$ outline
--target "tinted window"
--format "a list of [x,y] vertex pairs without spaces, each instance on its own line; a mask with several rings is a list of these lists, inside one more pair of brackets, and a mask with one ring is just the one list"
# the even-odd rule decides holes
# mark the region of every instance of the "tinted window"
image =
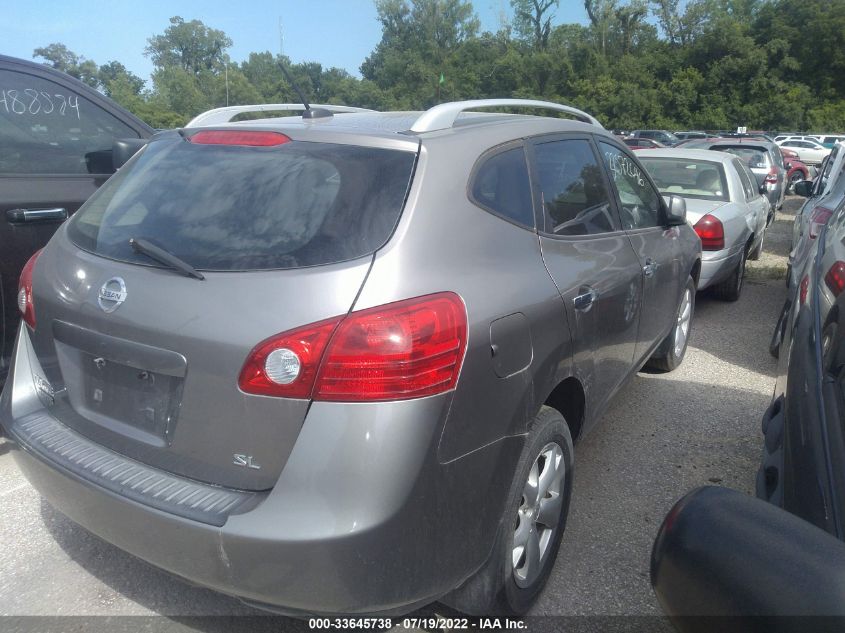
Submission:
[[771,165],[771,161],[768,154],[764,148],[747,146],[737,146],[717,145],[712,147],[713,150],[727,152],[735,155],[747,165],[751,169],[768,169]]
[[654,181],[661,193],[679,195],[686,198],[727,201],[729,198],[722,164],[709,161],[686,159],[658,158],[643,156],[639,159]]
[[620,201],[620,211],[623,229],[635,229],[660,226],[660,200],[658,192],[654,189],[638,164],[620,149],[605,143],[600,143],[600,148],[603,158],[615,185]]
[[67,234],[80,247],[103,256],[134,263],[151,264],[150,260],[130,249],[129,238],[143,237],[201,270],[279,269],[339,262],[372,253],[388,239],[400,214],[414,164],[415,153],[344,145],[296,142],[268,148],[193,144],[176,135],[152,143],[114,176],[79,210],[70,223]]
[[111,149],[115,138],[137,138],[138,134],[119,120],[74,91],[46,79],[34,75],[0,69],[0,144],[4,148],[0,155],[0,173],[13,174],[96,174],[111,173]]
[[533,209],[530,184],[523,148],[519,147],[498,153],[487,159],[476,173],[472,188],[472,198],[476,203],[497,214],[527,227],[534,227]]
[[587,235],[613,231],[619,228],[613,214],[602,171],[589,142],[585,140],[563,140],[537,144],[535,150],[536,170],[541,191],[547,231],[560,235]]

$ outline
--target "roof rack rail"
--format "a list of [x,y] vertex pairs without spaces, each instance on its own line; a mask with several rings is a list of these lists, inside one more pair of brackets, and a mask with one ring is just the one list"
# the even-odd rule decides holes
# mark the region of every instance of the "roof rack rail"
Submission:
[[451,128],[460,113],[470,110],[495,107],[517,107],[545,109],[569,114],[581,121],[603,128],[599,121],[587,113],[567,105],[537,100],[515,99],[481,99],[446,103],[437,105],[431,108],[418,117],[411,128],[412,132],[420,133]]
[[[253,112],[284,111],[306,111],[305,105],[299,103],[286,103],[282,104],[261,104],[230,106],[209,110],[198,115],[185,126],[189,128],[224,124],[229,122],[236,116],[242,113]],[[310,104],[312,108],[318,108],[338,113],[374,112],[374,110],[349,106],[317,104]]]

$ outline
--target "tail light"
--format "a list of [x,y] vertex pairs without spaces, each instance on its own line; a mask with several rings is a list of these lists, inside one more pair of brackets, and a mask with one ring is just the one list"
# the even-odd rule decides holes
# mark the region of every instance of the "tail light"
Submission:
[[702,250],[714,251],[721,250],[725,247],[724,236],[724,228],[722,222],[717,218],[710,214],[705,214],[693,227],[701,240],[702,246]]
[[845,262],[841,261],[836,261],[831,267],[825,275],[824,279],[827,286],[830,289],[834,296],[839,296],[845,288]]
[[778,180],[778,175],[777,168],[771,167],[767,175],[764,182],[767,184],[777,184]]
[[280,145],[292,141],[289,137],[281,133],[268,131],[216,130],[204,130],[187,137],[187,140],[195,144],[250,146],[259,146],[263,147]]
[[40,248],[37,252],[32,255],[23,268],[19,280],[19,285],[17,299],[17,304],[23,320],[27,323],[30,328],[34,330],[36,326],[32,287],[32,279],[34,267],[41,250]]
[[801,305],[804,305],[806,302],[809,286],[809,276],[805,275],[802,279],[799,286],[799,298]]
[[833,213],[832,210],[822,207],[816,207],[810,218],[808,232],[808,237],[811,239],[816,239],[821,232],[822,227],[826,225]]
[[456,385],[466,346],[466,311],[462,300],[455,293],[439,293],[355,312],[275,336],[261,343],[250,353],[239,378],[239,386],[245,393],[327,401],[374,401],[411,399],[449,391]]

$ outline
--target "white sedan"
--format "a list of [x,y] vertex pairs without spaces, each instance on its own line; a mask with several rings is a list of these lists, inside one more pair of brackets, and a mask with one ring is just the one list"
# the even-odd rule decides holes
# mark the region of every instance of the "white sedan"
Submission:
[[663,195],[677,195],[685,198],[688,220],[702,241],[702,265],[698,286],[699,291],[710,286],[719,299],[736,301],[741,293],[747,258],[757,259],[762,250],[770,204],[748,167],[735,155],[721,151],[667,148],[636,152],[638,157]]
[[798,154],[799,160],[809,165],[819,165],[830,152],[830,149],[815,141],[806,137],[800,141],[795,139],[782,141],[777,144],[781,147],[791,149]]

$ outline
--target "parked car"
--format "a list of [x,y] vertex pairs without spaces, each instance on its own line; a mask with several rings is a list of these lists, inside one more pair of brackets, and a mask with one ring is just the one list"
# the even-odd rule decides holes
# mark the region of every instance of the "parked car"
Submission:
[[653,149],[666,147],[665,145],[655,140],[646,138],[640,138],[628,137],[621,140],[628,146],[635,149]]
[[775,143],[761,139],[736,137],[700,140],[692,140],[684,142],[679,146],[688,149],[709,149],[728,152],[737,155],[749,168],[754,174],[759,185],[765,185],[767,197],[770,201],[771,209],[769,216],[769,224],[774,220],[776,210],[782,207],[786,191],[786,171],[780,149]]
[[779,135],[774,137],[774,142],[779,144],[784,141],[789,140],[810,140],[818,143],[821,139],[821,137],[814,135],[809,135],[791,134],[789,135]]
[[764,450],[757,481],[757,495],[841,539],[845,533],[842,522],[845,517],[845,469],[842,464],[845,457],[845,404],[842,387],[845,383],[845,330],[839,319],[845,304],[845,203],[840,202],[829,222],[821,229],[803,269],[794,273],[800,281],[792,289],[782,344],[773,399],[763,418]]
[[678,131],[673,133],[675,137],[680,140],[699,139],[711,138],[713,135],[703,131]]
[[33,253],[45,245],[62,221],[70,215],[113,173],[112,152],[115,141],[124,138],[145,139],[154,132],[150,127],[100,93],[70,76],[43,65],[0,55],[0,142],[4,150],[0,153],[0,258],[0,385],[7,373],[19,317],[17,306],[17,281],[26,262]]
[[810,165],[819,165],[831,151],[816,141],[809,139],[802,140],[787,140],[779,142],[779,146],[791,149],[797,153],[801,161]]
[[819,230],[829,219],[842,198],[845,197],[845,178],[842,177],[845,172],[845,143],[837,143],[821,167],[818,177],[813,181],[800,181],[793,186],[796,193],[807,198],[795,216],[793,223],[792,241],[788,262],[787,285],[793,284],[792,271],[801,269],[803,265],[799,263],[808,255],[810,243],[818,237]]
[[836,143],[845,141],[845,135],[822,135],[817,139],[820,144],[831,150]]
[[[589,115],[570,107],[535,101],[495,99],[442,104],[422,113],[332,113],[312,108],[305,116],[231,123],[215,116],[201,118],[207,126],[160,133],[91,198],[22,272],[24,318],[9,379],[0,398],[0,418],[21,469],[48,502],[92,532],[160,568],[257,605],[297,613],[400,613],[439,598],[468,613],[525,612],[551,571],[566,523],[573,475],[573,443],[596,425],[613,394],[645,363],[669,371],[683,361],[701,264],[700,240],[687,223],[683,198],[663,198],[634,155]],[[580,120],[474,112],[487,107],[545,108]],[[250,106],[226,109],[226,120]]]
[[787,193],[793,193],[795,184],[803,180],[809,180],[816,173],[814,169],[799,160],[797,153],[792,150],[785,148],[781,148],[785,168],[787,171]]
[[665,146],[675,146],[680,140],[678,137],[667,130],[634,130],[630,136],[634,138],[650,139],[658,142]]
[[701,290],[710,287],[719,299],[736,301],[741,293],[747,258],[757,259],[762,251],[770,203],[757,184],[754,176],[740,159],[732,154],[712,151],[667,148],[644,153],[638,157],[663,195],[678,195],[685,199],[688,219],[702,241],[702,267],[697,288]]

